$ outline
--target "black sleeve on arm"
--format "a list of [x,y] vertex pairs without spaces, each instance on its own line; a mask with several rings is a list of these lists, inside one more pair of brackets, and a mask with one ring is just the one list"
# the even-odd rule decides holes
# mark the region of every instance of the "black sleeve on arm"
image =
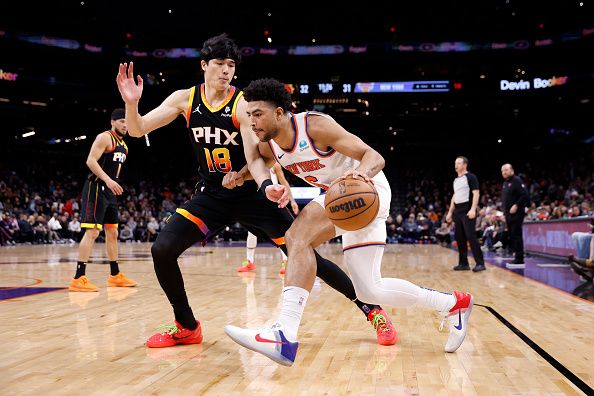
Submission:
[[474,174],[470,173],[467,173],[466,175],[469,187],[471,191],[474,190],[478,190],[479,188],[479,183],[477,178]]

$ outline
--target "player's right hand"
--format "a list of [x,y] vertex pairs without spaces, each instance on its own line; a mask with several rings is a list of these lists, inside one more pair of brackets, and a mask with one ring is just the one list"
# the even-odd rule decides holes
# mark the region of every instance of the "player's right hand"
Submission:
[[120,195],[123,193],[123,189],[118,183],[111,179],[106,182],[106,186],[116,195]]
[[289,202],[289,192],[287,188],[283,185],[270,185],[266,187],[265,193],[268,199],[272,201],[277,203],[279,208],[284,208]]
[[446,221],[447,223],[451,223],[452,221],[452,216],[449,212],[446,216]]
[[129,68],[127,63],[119,64],[118,73],[116,79],[119,91],[124,102],[131,105],[135,104],[139,101],[142,94],[143,86],[143,79],[138,75],[137,77],[138,85],[134,79],[133,68],[133,62],[130,62]]
[[244,184],[244,180],[242,176],[237,172],[233,171],[229,171],[224,177],[222,183],[223,187],[230,189],[240,186]]

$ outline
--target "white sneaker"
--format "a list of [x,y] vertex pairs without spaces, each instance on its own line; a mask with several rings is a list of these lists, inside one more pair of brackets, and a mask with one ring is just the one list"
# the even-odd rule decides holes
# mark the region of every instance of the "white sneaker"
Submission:
[[510,263],[506,263],[506,268],[511,269],[524,269],[525,267],[525,263],[518,263],[508,262]]
[[494,249],[495,247],[495,249],[503,247],[503,245],[501,241],[496,242],[493,246]]
[[263,354],[277,363],[286,366],[292,366],[295,359],[298,347],[298,342],[289,342],[284,335],[282,325],[276,322],[272,327],[257,329],[246,329],[230,325],[225,326],[225,333],[233,340],[244,347]]
[[449,332],[449,336],[444,349],[447,352],[455,352],[461,345],[466,335],[468,320],[472,310],[473,304],[473,296],[469,293],[454,291],[454,295],[456,299],[456,304],[447,312],[441,313],[444,316],[439,329],[442,330],[445,322],[448,321]]

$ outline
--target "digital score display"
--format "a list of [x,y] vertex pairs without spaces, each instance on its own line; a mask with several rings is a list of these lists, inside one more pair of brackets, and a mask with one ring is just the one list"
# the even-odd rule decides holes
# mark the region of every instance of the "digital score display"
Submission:
[[346,83],[325,83],[303,84],[291,84],[294,93],[300,95],[336,94],[367,93],[392,93],[415,92],[450,92],[450,81],[407,81],[405,82],[368,82]]
[[342,93],[344,94],[353,92],[353,84],[347,83],[340,84],[330,83],[319,83],[317,84],[295,84],[296,93],[304,95],[311,94],[338,94]]

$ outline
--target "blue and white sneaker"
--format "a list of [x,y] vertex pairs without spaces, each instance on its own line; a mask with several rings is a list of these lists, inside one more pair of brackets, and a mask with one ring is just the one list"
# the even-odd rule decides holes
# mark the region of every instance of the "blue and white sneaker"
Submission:
[[244,347],[263,354],[277,363],[286,366],[292,366],[295,360],[298,347],[298,342],[289,342],[284,335],[282,325],[276,322],[272,327],[257,329],[246,329],[230,325],[225,326],[225,333],[233,340]]
[[443,313],[444,317],[440,326],[441,331],[445,322],[448,321],[449,333],[449,337],[444,348],[445,352],[455,352],[461,345],[466,335],[468,320],[472,310],[473,304],[473,296],[469,293],[454,291],[454,295],[456,299],[456,305],[447,312]]

